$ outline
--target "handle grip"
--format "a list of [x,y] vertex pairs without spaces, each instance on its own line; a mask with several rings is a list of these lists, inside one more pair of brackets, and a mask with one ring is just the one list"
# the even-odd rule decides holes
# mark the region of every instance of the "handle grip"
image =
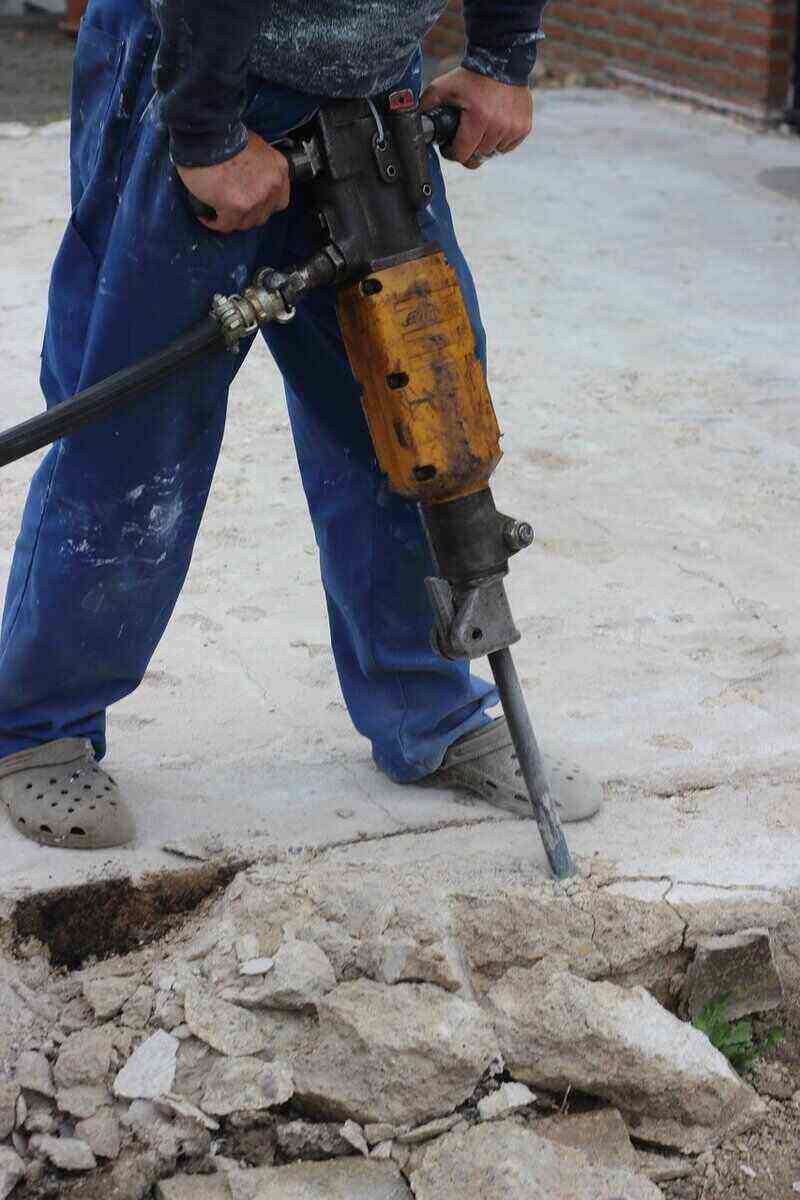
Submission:
[[[315,168],[308,150],[289,141],[284,141],[273,143],[272,148],[278,150],[287,160],[290,186],[306,181],[314,177]],[[197,218],[211,222],[216,221],[218,214],[216,210],[185,189],[187,202],[191,211]]]
[[[461,109],[445,105],[434,108],[422,116],[422,121],[425,138],[428,143],[434,142],[446,150],[456,136],[461,116]],[[284,155],[288,165],[290,186],[306,182],[314,178],[320,168],[308,144],[299,146],[287,139],[274,144],[274,148]],[[186,189],[186,197],[190,209],[197,218],[212,222],[216,220],[218,215],[215,209],[205,203]]]
[[434,142],[445,150],[450,146],[458,131],[462,110],[456,107],[448,105],[442,105],[430,110],[423,115],[423,127],[426,133],[426,139],[430,142]]

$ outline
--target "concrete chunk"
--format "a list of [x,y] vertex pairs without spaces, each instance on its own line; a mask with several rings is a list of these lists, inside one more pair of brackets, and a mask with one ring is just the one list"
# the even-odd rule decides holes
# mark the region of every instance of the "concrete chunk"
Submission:
[[594,1165],[580,1151],[554,1144],[513,1119],[460,1128],[432,1143],[410,1178],[415,1200],[498,1200],[554,1200],[562,1197],[571,1200],[656,1200],[661,1200],[660,1190],[646,1178],[628,1169]]
[[761,927],[721,936],[706,936],[698,939],[694,959],[688,970],[682,996],[685,1009],[692,1019],[708,1004],[727,994],[730,998],[727,1013],[731,1019],[780,1007],[784,998],[782,981],[775,961],[769,931]]
[[411,1200],[411,1194],[397,1166],[393,1162],[352,1158],[333,1162],[295,1163],[284,1167],[231,1171],[227,1176],[233,1200]]
[[231,1194],[225,1175],[221,1173],[209,1176],[182,1175],[157,1183],[155,1191],[156,1200],[231,1200]]
[[619,1107],[635,1137],[689,1152],[700,1152],[717,1144],[721,1139],[751,1127],[761,1119],[766,1108],[755,1092],[741,1081],[724,1058],[699,1031],[668,1013],[642,988],[624,989],[609,983],[590,982],[562,971],[543,978],[540,971],[514,968],[489,991],[488,1004],[495,1017],[502,1052],[512,1074],[519,1080],[556,1092],[571,1086],[606,1099]]
[[268,1048],[270,1039],[267,1028],[256,1015],[224,1000],[218,998],[195,985],[187,989],[185,999],[185,1016],[187,1024],[195,1036],[220,1053],[231,1056],[242,1056],[258,1054]]
[[125,1099],[152,1099],[172,1090],[176,1069],[176,1059],[179,1041],[171,1035],[162,1030],[158,1030],[138,1046],[129,1060],[115,1078],[113,1088],[115,1095]]
[[626,1125],[618,1109],[610,1108],[588,1113],[553,1117],[536,1123],[536,1133],[558,1144],[580,1150],[592,1165],[623,1167],[634,1170],[638,1169],[636,1152],[633,1147]]
[[285,1123],[279,1123],[276,1128],[276,1143],[283,1157],[288,1160],[320,1160],[352,1155],[352,1145],[341,1135],[341,1127],[338,1123],[316,1122],[296,1120]]
[[110,1069],[114,1031],[108,1027],[97,1029],[84,1029],[71,1033],[65,1040],[61,1046],[54,1070],[55,1081],[59,1087],[68,1088],[83,1084],[93,1084],[105,1081]]
[[120,1152],[121,1142],[119,1122],[116,1115],[111,1108],[104,1108],[94,1116],[77,1123],[75,1127],[76,1136],[86,1142],[96,1157],[112,1160],[117,1158]]
[[61,1170],[72,1172],[89,1171],[97,1166],[96,1160],[88,1144],[80,1138],[70,1137],[63,1138],[37,1134],[31,1138],[30,1145],[31,1149],[40,1154]]
[[0,1200],[7,1200],[25,1173],[25,1165],[23,1161],[15,1151],[7,1147],[0,1146]]
[[96,1018],[101,1021],[109,1020],[119,1014],[125,1004],[135,992],[137,985],[137,977],[108,977],[85,980],[83,984],[83,995],[93,1011]]
[[287,1064],[279,1061],[268,1063],[254,1057],[245,1057],[218,1061],[210,1068],[201,1104],[203,1111],[214,1116],[225,1116],[237,1112],[257,1112],[281,1105],[291,1098],[294,1088],[291,1070]]
[[15,1126],[16,1120],[16,1108],[17,1100],[20,1095],[20,1089],[18,1083],[7,1080],[0,1080],[0,1141],[6,1139],[11,1133]]
[[491,1120],[507,1116],[511,1112],[530,1105],[534,1103],[536,1099],[535,1095],[526,1085],[515,1082],[506,1082],[496,1091],[482,1098],[478,1103],[478,1111],[482,1120]]
[[55,1097],[55,1091],[51,1067],[45,1055],[37,1051],[24,1051],[19,1057],[15,1070],[16,1083],[22,1088],[50,1098]]
[[296,1095],[329,1117],[354,1120],[360,1123],[418,1124],[451,1112],[466,1099],[497,1054],[497,1041],[487,1017],[475,1003],[456,997],[428,984],[399,984],[391,987],[364,979],[340,985],[319,1003],[319,1038],[304,1059],[296,1064]]
[[315,943],[299,940],[290,940],[282,945],[275,956],[260,990],[259,1003],[268,1008],[295,1010],[312,1007],[336,986],[336,977],[327,955]]
[[82,1084],[71,1088],[59,1089],[56,1094],[57,1107],[63,1112],[80,1119],[89,1119],[101,1108],[113,1102],[111,1094],[105,1085]]

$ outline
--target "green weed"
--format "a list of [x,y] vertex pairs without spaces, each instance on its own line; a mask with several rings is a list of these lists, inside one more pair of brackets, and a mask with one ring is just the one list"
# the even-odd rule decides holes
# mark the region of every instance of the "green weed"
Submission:
[[725,994],[705,1006],[692,1022],[695,1028],[706,1034],[710,1041],[728,1060],[733,1068],[742,1076],[751,1073],[757,1061],[784,1039],[783,1031],[777,1027],[773,1028],[760,1040],[754,1039],[752,1022],[748,1017],[733,1022],[727,1015],[731,994]]

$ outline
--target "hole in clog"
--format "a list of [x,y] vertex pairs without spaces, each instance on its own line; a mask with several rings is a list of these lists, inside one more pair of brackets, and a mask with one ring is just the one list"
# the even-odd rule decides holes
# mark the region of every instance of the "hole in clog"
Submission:
[[40,825],[40,832],[50,834],[52,837],[53,831],[49,826],[45,825]]
[[33,786],[33,785],[30,781],[26,786],[26,790],[31,790]]
[[73,827],[69,830],[71,835],[80,836],[82,837],[86,836],[86,831],[79,827]]

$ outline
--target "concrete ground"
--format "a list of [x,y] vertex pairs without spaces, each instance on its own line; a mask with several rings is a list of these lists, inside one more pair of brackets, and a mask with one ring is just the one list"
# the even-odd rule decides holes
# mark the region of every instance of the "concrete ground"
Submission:
[[[514,561],[509,591],[524,637],[516,655],[544,744],[563,749],[604,779],[608,798],[603,816],[569,832],[576,853],[615,859],[631,890],[660,895],[672,880],[686,896],[800,887],[800,620],[797,609],[800,550],[800,333],[798,326],[800,140],[747,130],[714,116],[612,91],[544,91],[538,102],[538,136],[513,157],[472,173],[447,168],[456,221],[476,274],[490,339],[492,388],[505,434],[506,457],[495,478],[498,506],[535,522],[538,547]],[[6,828],[0,858],[0,896],[53,885],[188,865],[166,843],[200,856],[225,848],[250,856],[268,845],[356,844],[343,857],[528,857],[532,874],[545,871],[536,829],[450,793],[395,787],[379,776],[343,708],[329,647],[314,540],[300,489],[278,376],[259,347],[237,381],[220,469],[191,574],[173,622],[140,690],[112,711],[110,762],[139,812],[139,841],[132,850],[87,854],[41,850]],[[37,363],[49,268],[66,214],[65,127],[0,127],[0,336],[4,368],[0,419],[5,426],[38,411]],[[0,586],[4,584],[32,460],[0,473]]]

